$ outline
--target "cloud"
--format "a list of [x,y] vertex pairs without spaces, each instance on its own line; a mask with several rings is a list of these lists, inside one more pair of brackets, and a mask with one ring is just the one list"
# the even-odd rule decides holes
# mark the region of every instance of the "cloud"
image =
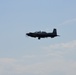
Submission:
[[42,62],[34,64],[29,65],[15,64],[13,66],[14,70],[11,72],[14,72],[16,74],[21,74],[19,75],[23,74],[27,74],[40,75],[47,75],[52,74],[53,75],[53,74],[57,75],[58,74],[59,75],[60,71],[61,72],[66,75],[73,75],[71,74],[76,75],[76,70],[75,72],[76,66],[76,61],[66,61],[62,59],[59,60],[52,60],[51,62],[51,60],[44,62]]
[[35,55],[27,55],[23,56],[23,58],[35,58],[37,56]]
[[[70,50],[71,48],[72,52],[75,48],[76,50],[76,40],[74,40],[69,42],[63,43],[53,44],[49,46],[45,47],[43,47],[47,50],[42,49],[44,50],[44,53],[41,55],[32,55],[34,54],[30,55],[26,55],[20,58],[21,59],[9,58],[0,58],[0,74],[3,75],[9,75],[7,74],[14,75],[29,75],[27,74],[36,75],[62,75],[60,74],[67,75],[76,75],[76,70],[75,72],[76,68],[76,62],[75,60],[71,60],[70,58],[70,60],[66,59],[68,57],[65,55],[71,54],[72,54],[71,52],[67,52],[69,54],[65,54],[67,53],[63,51],[65,50],[66,51],[68,50],[66,49]],[[30,62],[30,64],[26,64],[28,63]]]
[[13,71],[13,64],[14,64],[18,61],[16,59],[12,58],[0,58],[0,74],[2,75],[6,75],[12,72],[13,74],[12,69]]
[[60,27],[60,25],[64,25],[74,22],[76,22],[76,18],[69,20],[62,22],[64,23],[59,24]]
[[[76,75],[76,70],[75,72],[76,68],[76,61],[75,61],[69,60],[71,61],[60,58],[58,59],[47,59],[49,60],[44,59],[47,61],[40,61],[35,63],[27,64],[29,65],[25,64],[22,64],[26,62],[26,60],[24,60],[21,64],[20,60],[16,59],[9,58],[11,59],[7,58],[0,58],[2,60],[0,61],[1,65],[0,63],[0,74],[2,75],[6,75],[10,74],[13,75],[11,74],[18,75],[29,75],[27,74],[36,75],[60,75],[58,74],[62,75],[60,74],[71,75]],[[9,65],[8,62],[6,62],[6,59],[10,59],[8,61],[11,61]],[[5,60],[5,63],[2,63],[1,62],[4,62]],[[14,60],[16,61],[13,61]]]
[[[43,47],[44,52],[45,51],[45,56],[48,58],[50,57],[51,59],[59,59],[59,58],[64,58],[67,59],[68,58],[68,59],[71,59],[72,60],[72,58],[74,58],[73,60],[76,59],[74,58],[75,57],[75,52],[76,52],[76,40],[74,40],[69,42],[65,42],[65,43],[56,43],[56,44],[51,44],[52,45],[46,46],[46,47]],[[67,58],[66,58],[67,57]]]
[[0,58],[0,63],[7,63],[8,64],[16,62],[16,59],[10,58]]
[[60,43],[51,45],[47,47],[43,47],[46,49],[53,49],[51,50],[56,49],[69,49],[76,48],[76,40],[73,40],[73,41],[65,43]]

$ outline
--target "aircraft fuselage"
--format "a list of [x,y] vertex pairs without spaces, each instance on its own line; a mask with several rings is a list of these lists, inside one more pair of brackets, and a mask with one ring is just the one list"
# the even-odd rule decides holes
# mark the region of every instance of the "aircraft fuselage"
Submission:
[[43,31],[42,32],[40,31],[36,32],[32,32],[26,33],[27,36],[34,37],[34,38],[38,37],[38,39],[42,38],[46,38],[49,37],[53,38],[57,36],[60,36],[58,35],[57,34],[57,30],[55,29],[54,28],[52,33],[48,33]]
[[58,36],[52,33],[30,33],[32,32],[25,34],[32,37],[41,37],[42,38],[49,37],[54,38],[52,37]]

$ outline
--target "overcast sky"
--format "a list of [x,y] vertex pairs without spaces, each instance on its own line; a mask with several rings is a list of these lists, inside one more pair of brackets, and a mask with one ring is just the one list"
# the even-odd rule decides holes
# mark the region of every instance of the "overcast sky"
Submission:
[[[0,0],[0,75],[76,75],[76,0]],[[38,40],[37,38],[26,37],[28,36],[24,35],[28,32],[40,31],[40,30],[48,32],[52,32],[53,30],[53,28],[57,28],[57,32],[60,37],[52,38],[54,39],[48,38],[46,38]]]

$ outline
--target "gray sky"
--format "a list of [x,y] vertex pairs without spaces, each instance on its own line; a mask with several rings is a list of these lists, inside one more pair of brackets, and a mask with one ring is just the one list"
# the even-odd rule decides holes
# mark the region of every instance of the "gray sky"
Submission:
[[[76,50],[76,28],[76,1],[74,0],[12,0],[1,0],[0,3],[0,74],[3,75],[76,75]],[[57,28],[58,33],[60,36],[53,39],[49,38],[42,39],[40,40],[33,38],[25,36],[26,33],[32,31],[37,31],[44,30],[42,31],[52,32],[53,30],[53,28]]]

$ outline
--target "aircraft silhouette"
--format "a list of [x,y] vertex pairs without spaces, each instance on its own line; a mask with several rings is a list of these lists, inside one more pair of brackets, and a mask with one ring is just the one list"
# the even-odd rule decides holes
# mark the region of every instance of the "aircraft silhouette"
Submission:
[[58,34],[57,36],[57,30],[54,28],[52,33],[48,33],[44,31],[39,31],[26,33],[27,36],[34,37],[35,39],[37,36],[40,41],[40,38],[45,38],[49,37],[53,38],[59,36]]

